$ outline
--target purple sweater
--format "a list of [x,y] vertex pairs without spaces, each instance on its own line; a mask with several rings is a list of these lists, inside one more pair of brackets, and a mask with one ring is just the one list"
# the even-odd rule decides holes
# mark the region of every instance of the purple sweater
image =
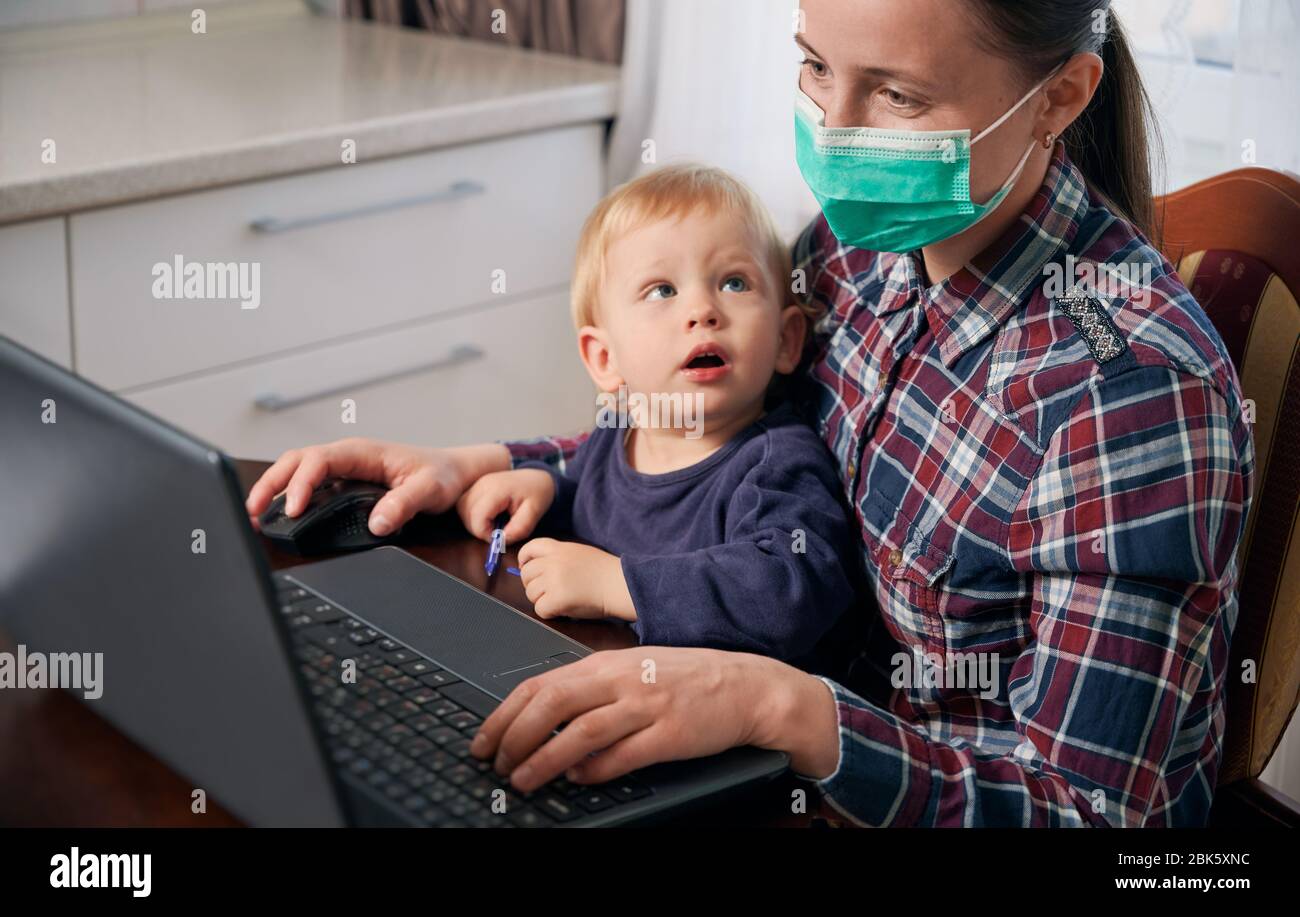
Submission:
[[639,618],[633,627],[643,644],[695,646],[749,651],[791,661],[810,661],[815,647],[853,602],[856,543],[832,457],[815,432],[783,404],[757,421],[709,457],[690,467],[655,476],[631,469],[623,447],[624,429],[596,428],[562,470],[538,461],[516,466],[544,469],[556,479],[556,497],[538,531],[586,542],[618,556]]

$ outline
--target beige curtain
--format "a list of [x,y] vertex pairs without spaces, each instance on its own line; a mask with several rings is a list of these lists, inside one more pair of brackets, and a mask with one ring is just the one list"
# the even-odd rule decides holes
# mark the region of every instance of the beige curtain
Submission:
[[[520,46],[615,64],[622,62],[625,9],[625,0],[344,0],[344,15],[371,19],[388,24],[423,28],[439,33]],[[502,18],[493,16],[496,9],[504,11],[504,30],[494,27]]]

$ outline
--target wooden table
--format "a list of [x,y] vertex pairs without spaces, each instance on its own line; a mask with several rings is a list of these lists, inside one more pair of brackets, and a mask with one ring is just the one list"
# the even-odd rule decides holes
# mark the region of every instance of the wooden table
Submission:
[[[196,816],[189,809],[190,784],[66,691],[0,691],[0,826],[100,827],[105,826],[238,826],[242,823],[210,798],[206,814]],[[485,544],[469,536],[452,516],[421,517],[406,528],[401,547],[536,618],[518,577],[499,574],[488,584],[483,569]],[[792,789],[809,786],[787,776],[735,803],[723,803],[676,820],[679,825],[795,826],[811,824],[812,816],[790,814]],[[545,623],[596,651],[636,645],[635,635],[623,624],[595,621],[549,621]],[[267,466],[266,462],[242,460],[235,462],[245,492]],[[262,539],[272,568],[280,569],[305,562],[303,558],[279,551]],[[817,816],[831,815],[820,807],[815,793],[809,793],[809,806]],[[14,643],[7,635],[0,635],[0,649],[13,651]],[[503,566],[516,563],[513,549],[503,560]]]

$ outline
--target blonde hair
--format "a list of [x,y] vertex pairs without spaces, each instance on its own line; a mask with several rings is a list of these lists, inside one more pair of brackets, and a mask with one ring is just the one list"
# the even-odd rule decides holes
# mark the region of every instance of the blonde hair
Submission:
[[700,208],[731,213],[747,225],[763,249],[762,259],[767,265],[776,291],[784,291],[780,307],[797,301],[790,293],[791,251],[762,202],[747,185],[720,169],[698,164],[673,164],[653,171],[621,185],[607,195],[589,215],[580,233],[571,291],[571,313],[576,328],[595,324],[599,292],[604,279],[605,256],[613,241],[628,232],[654,221],[684,217]]

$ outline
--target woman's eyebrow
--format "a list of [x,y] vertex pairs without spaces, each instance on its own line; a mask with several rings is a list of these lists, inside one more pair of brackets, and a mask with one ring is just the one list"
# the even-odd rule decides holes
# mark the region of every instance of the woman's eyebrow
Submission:
[[904,72],[875,67],[858,66],[853,69],[865,76],[884,81],[895,81],[903,83],[928,93],[935,91],[935,85],[913,74]]
[[799,34],[795,34],[794,39],[795,43],[802,49],[811,55],[820,58],[820,56]]
[[[932,92],[936,89],[935,85],[913,74],[884,68],[859,65],[854,65],[852,69],[865,76],[879,80],[892,80],[905,83],[926,92]],[[801,35],[796,35],[794,41],[802,49],[816,58],[824,60]]]

